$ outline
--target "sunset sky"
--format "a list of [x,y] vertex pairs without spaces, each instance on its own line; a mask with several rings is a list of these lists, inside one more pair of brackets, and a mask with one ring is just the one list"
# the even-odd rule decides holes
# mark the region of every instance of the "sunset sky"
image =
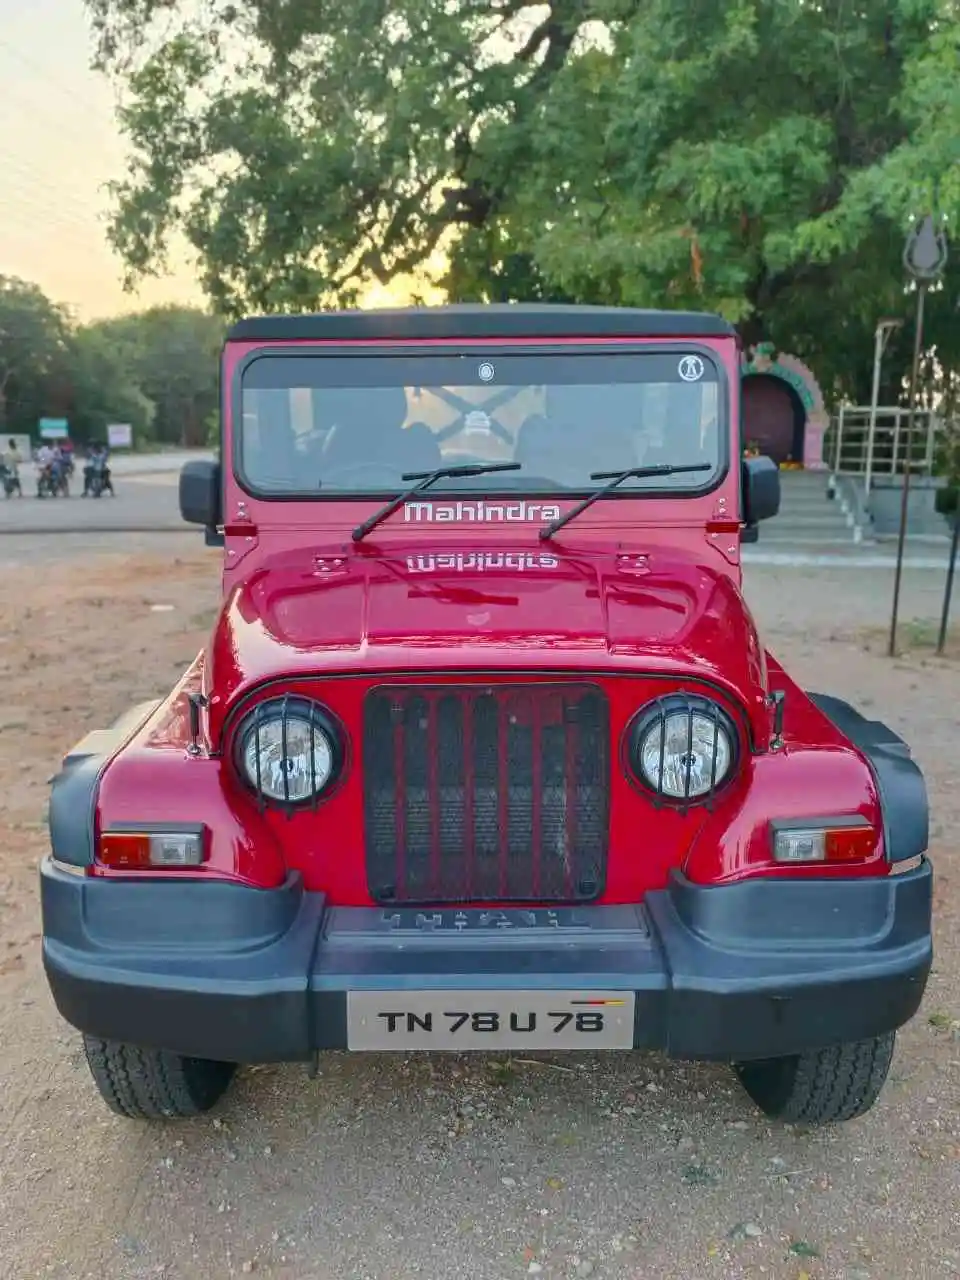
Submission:
[[[0,154],[4,182],[0,191],[0,273],[37,283],[53,300],[71,306],[80,320],[88,320],[157,303],[203,301],[185,254],[168,278],[146,281],[136,297],[123,293],[121,266],[106,244],[103,222],[108,203],[103,184],[124,174],[124,147],[113,116],[113,93],[107,81],[89,69],[92,42],[82,0],[31,0],[7,6],[0,32],[0,97],[3,125]],[[368,306],[402,301],[403,290],[378,290],[368,300]]]
[[184,262],[169,279],[147,282],[136,299],[122,293],[120,265],[106,244],[102,223],[107,201],[102,185],[123,173],[124,149],[114,122],[112,92],[106,81],[89,69],[91,41],[81,0],[31,0],[6,8],[0,34],[0,98],[4,125],[0,153],[4,180],[0,198],[0,274],[13,275],[38,283],[51,298],[74,308],[80,319],[89,319],[156,302],[201,300],[190,270]]

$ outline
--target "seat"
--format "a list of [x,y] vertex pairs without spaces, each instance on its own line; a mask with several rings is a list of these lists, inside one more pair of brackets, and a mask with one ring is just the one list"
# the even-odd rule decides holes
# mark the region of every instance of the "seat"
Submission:
[[257,388],[244,392],[242,440],[242,456],[244,470],[255,486],[271,491],[293,491],[302,483],[302,465],[297,453],[291,415],[289,394],[285,389]]
[[431,431],[422,422],[403,428],[407,413],[407,398],[403,387],[375,387],[350,394],[353,416],[349,421],[345,415],[332,425],[323,447],[320,461],[324,475],[332,475],[340,469],[380,466],[401,473],[418,470],[431,470],[442,465],[441,451]]
[[556,444],[553,424],[543,414],[535,414],[526,418],[518,429],[514,450],[514,461],[520,464],[524,473],[534,477],[542,476],[560,483],[560,468],[555,462],[559,451]]
[[594,471],[623,469],[636,465],[634,433],[629,423],[640,421],[635,387],[625,384],[620,386],[551,386],[546,389],[544,415],[533,415],[524,422],[516,437],[515,458],[530,476],[545,476],[573,489],[590,487],[589,474]]
[[[679,384],[669,386],[667,395],[662,440],[647,450],[641,465],[662,465],[685,466],[711,461],[716,445],[706,447],[701,437],[702,393],[699,384]],[[677,484],[684,485],[691,483],[690,478],[682,478]],[[692,483],[700,483],[695,479]]]

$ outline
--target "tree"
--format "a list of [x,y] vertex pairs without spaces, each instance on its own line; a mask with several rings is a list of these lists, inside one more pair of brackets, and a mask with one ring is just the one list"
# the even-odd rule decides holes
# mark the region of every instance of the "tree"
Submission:
[[77,330],[72,340],[72,389],[71,432],[82,441],[107,440],[107,427],[112,423],[129,423],[133,429],[134,440],[139,443],[150,437],[156,407],[137,384],[137,352],[127,343],[122,343],[101,324],[91,324]]
[[132,386],[152,407],[152,435],[157,441],[190,447],[206,445],[210,415],[217,409],[219,400],[219,353],[225,331],[222,322],[206,312],[191,307],[163,306],[128,316],[110,319],[93,327],[100,343],[112,348],[122,360]]
[[212,0],[200,10],[185,0],[87,0],[99,41],[99,62],[124,89],[121,122],[134,151],[127,179],[118,186],[111,236],[133,276],[158,268],[172,232],[183,229],[197,254],[206,291],[220,310],[291,309],[354,300],[367,279],[387,280],[421,267],[439,245],[448,251],[447,289],[457,298],[571,298],[581,301],[717,309],[739,324],[748,343],[767,338],[809,359],[828,387],[860,388],[868,381],[872,331],[878,315],[905,311],[900,250],[907,217],[935,198],[945,213],[960,215],[960,76],[960,18],[955,0],[881,0],[859,6],[824,0],[380,0]]
[[50,405],[56,381],[64,375],[69,357],[70,320],[65,311],[50,301],[37,286],[15,278],[0,276],[0,433],[21,431],[31,434],[35,431],[38,419]]
[[210,420],[219,407],[219,353],[224,331],[223,322],[207,312],[189,307],[167,306],[76,327],[66,310],[49,300],[36,285],[0,275],[0,432],[34,433],[41,415],[67,416],[72,435],[81,440],[105,437],[110,422],[130,422],[139,441],[152,436],[163,442],[191,446],[207,444]]

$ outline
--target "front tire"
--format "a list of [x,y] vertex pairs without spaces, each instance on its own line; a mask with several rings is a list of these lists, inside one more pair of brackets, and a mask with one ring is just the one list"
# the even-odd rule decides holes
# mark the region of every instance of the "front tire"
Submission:
[[103,1099],[114,1112],[126,1118],[156,1120],[194,1117],[209,1111],[225,1093],[236,1071],[235,1064],[188,1057],[169,1052],[84,1036],[84,1051],[91,1074]]
[[734,1064],[734,1069],[742,1085],[754,1103],[769,1117],[788,1123],[820,1125],[842,1122],[862,1116],[874,1105],[886,1080],[894,1051],[895,1032],[870,1039],[850,1042],[789,1057]]

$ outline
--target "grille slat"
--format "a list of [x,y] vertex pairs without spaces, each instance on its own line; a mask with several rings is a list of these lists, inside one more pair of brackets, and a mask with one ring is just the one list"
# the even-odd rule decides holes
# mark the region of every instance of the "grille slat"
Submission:
[[463,718],[463,744],[464,794],[463,815],[465,843],[465,896],[468,901],[475,893],[476,875],[475,792],[476,785],[474,730],[474,702],[469,696],[460,695]]
[[369,889],[375,900],[415,903],[487,901],[576,902],[597,897],[604,885],[608,834],[609,730],[607,702],[599,689],[591,685],[547,683],[534,685],[394,686],[376,688],[366,696],[364,714],[364,786],[366,861]]
[[[498,716],[497,733],[497,753],[498,849],[498,898],[508,900],[508,876],[511,842],[511,823],[514,818],[511,789],[511,729],[505,700],[500,700],[497,709]],[[523,815],[519,814],[520,822]]]
[[[541,708],[539,702],[534,699],[531,705],[532,730],[530,744],[530,764],[532,780],[532,795],[543,797],[542,764],[542,739]],[[541,892],[542,828],[543,804],[533,803],[531,816],[532,876],[531,884],[533,897],[539,897]]]

